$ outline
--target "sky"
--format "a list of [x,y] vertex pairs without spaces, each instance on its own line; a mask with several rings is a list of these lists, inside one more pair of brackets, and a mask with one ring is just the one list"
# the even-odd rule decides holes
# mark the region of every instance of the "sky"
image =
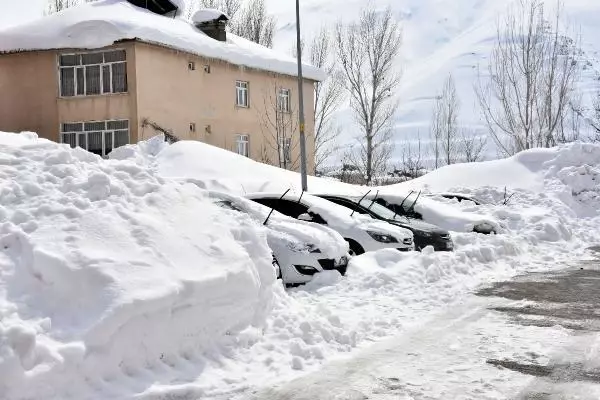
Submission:
[[32,20],[40,17],[43,13],[44,6],[48,0],[0,0],[0,29]]

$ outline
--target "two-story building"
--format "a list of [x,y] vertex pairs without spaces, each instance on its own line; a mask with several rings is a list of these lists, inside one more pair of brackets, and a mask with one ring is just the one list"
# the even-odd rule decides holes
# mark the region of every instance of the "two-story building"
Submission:
[[[105,157],[112,149],[166,132],[176,139],[199,140],[270,164],[296,168],[299,152],[297,122],[297,68],[295,59],[226,32],[227,16],[215,10],[200,10],[190,22],[178,16],[175,0],[102,0],[68,9],[27,24],[0,31],[0,131],[33,131],[45,138],[83,148]],[[314,155],[314,83],[324,78],[322,70],[306,65],[304,87],[308,160],[311,171]]]

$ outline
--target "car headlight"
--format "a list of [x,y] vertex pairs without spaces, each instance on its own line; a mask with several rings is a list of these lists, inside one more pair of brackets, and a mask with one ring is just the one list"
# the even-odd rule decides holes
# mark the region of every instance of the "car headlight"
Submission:
[[316,245],[312,244],[291,243],[287,245],[289,249],[296,252],[306,252],[310,253],[317,254],[321,253],[321,251]]
[[393,236],[388,234],[371,231],[367,231],[368,234],[376,241],[383,243],[398,243],[398,240]]

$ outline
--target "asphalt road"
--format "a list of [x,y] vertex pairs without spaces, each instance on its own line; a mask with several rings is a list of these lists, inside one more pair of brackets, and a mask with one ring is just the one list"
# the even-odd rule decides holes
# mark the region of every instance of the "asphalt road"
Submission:
[[249,394],[243,399],[298,400],[422,400],[445,399],[585,400],[600,399],[600,247],[593,249],[598,256],[566,266],[558,272],[523,275],[509,281],[495,283],[481,289],[475,295],[449,307],[421,325],[405,331],[395,338],[375,345],[346,360],[342,360],[325,365],[321,370],[306,375],[288,383]]
[[[481,290],[476,294],[486,297],[499,297],[515,301],[525,301],[528,305],[515,307],[505,306],[492,307],[495,311],[506,314],[515,323],[526,326],[553,327],[560,326],[572,333],[577,348],[570,349],[571,353],[580,353],[582,357],[573,357],[569,360],[552,360],[544,365],[533,363],[524,363],[508,359],[488,359],[487,363],[498,367],[512,370],[538,378],[515,398],[522,399],[570,399],[576,396],[563,392],[563,383],[580,384],[600,384],[600,360],[590,359],[596,355],[590,347],[595,345],[600,331],[600,246],[590,249],[597,255],[596,259],[579,262],[574,266],[556,273],[534,274],[525,275],[508,282],[500,282]],[[583,398],[580,394],[575,398]]]

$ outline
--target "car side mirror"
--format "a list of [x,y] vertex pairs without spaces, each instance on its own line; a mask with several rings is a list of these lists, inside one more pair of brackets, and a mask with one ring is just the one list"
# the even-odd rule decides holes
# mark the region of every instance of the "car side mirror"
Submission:
[[308,222],[313,222],[313,218],[310,214],[306,213],[305,213],[298,215],[297,219],[300,220]]

